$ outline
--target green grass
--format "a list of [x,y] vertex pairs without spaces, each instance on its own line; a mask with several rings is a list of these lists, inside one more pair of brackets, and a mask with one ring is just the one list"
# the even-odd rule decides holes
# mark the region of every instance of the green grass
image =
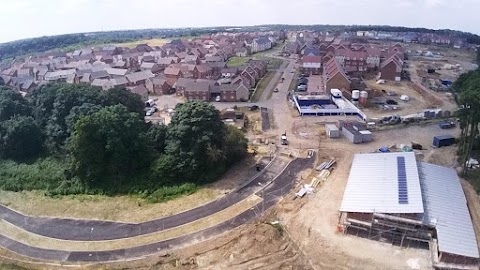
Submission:
[[258,84],[256,89],[252,97],[251,98],[251,102],[258,102],[260,99],[265,89],[269,83],[273,78],[275,74],[275,72],[273,71],[269,71],[260,81]]
[[177,198],[181,196],[188,195],[195,193],[198,189],[198,187],[194,184],[190,183],[186,183],[178,186],[169,186],[160,188],[155,191],[151,194],[149,195],[145,198],[148,203],[156,203],[163,202]]
[[227,66],[230,67],[235,67],[240,66],[244,64],[249,60],[252,58],[250,57],[241,57],[233,56],[235,57],[231,57],[227,62]]
[[10,264],[6,264],[0,263],[0,270],[27,270],[27,268],[25,268],[18,266]]

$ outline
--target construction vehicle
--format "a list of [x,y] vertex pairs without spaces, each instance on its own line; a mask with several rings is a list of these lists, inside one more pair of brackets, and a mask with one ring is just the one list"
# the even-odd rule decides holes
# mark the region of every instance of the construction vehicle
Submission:
[[281,143],[281,145],[288,145],[288,141],[287,139],[286,132],[285,132],[281,135],[280,139]]

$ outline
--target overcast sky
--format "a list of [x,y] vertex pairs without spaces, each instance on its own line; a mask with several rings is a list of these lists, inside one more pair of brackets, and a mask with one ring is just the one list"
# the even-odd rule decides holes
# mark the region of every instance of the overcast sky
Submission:
[[59,34],[109,30],[180,27],[221,26],[233,26],[267,24],[375,24],[433,28],[438,29],[448,28],[480,34],[479,0],[365,0],[175,0],[171,1],[161,0],[0,0],[0,43],[25,38]]

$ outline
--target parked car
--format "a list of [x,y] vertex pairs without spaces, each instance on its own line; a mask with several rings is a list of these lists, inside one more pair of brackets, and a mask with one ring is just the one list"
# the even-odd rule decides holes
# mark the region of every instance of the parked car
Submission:
[[258,110],[259,107],[257,105],[253,105],[249,107],[249,110],[252,111]]
[[386,100],[386,103],[389,105],[398,105],[398,102],[394,100],[390,99]]
[[272,91],[276,93],[277,92],[279,92],[278,88],[276,88]]
[[454,121],[444,120],[446,121],[443,121],[439,123],[439,127],[442,129],[447,129],[454,128],[456,125]]
[[154,109],[150,109],[146,112],[146,116],[152,116],[155,112],[155,110]]
[[300,85],[297,87],[297,91],[306,91],[307,90],[307,86],[305,85]]
[[216,96],[215,99],[216,102],[220,102],[221,101],[221,97],[220,96]]

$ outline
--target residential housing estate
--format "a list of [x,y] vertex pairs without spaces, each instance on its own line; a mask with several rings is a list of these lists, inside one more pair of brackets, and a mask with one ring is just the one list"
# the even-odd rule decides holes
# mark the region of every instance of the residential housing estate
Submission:
[[116,87],[126,87],[132,91],[136,90],[141,92],[144,96],[145,89],[152,95],[176,94],[187,99],[192,99],[230,101],[247,101],[251,90],[266,72],[267,64],[263,61],[250,60],[238,67],[228,67],[227,62],[229,58],[235,56],[246,57],[252,53],[260,52],[271,48],[282,35],[278,31],[252,33],[220,33],[196,38],[192,40],[173,40],[161,46],[150,46],[146,44],[140,44],[132,48],[112,46],[107,46],[96,48],[86,48],[63,54],[59,53],[47,53],[42,55],[32,56],[23,61],[14,61],[9,68],[1,70],[0,75],[6,84],[23,92],[30,92],[40,85],[53,82],[64,82],[73,84],[84,83],[90,84],[104,90]]

